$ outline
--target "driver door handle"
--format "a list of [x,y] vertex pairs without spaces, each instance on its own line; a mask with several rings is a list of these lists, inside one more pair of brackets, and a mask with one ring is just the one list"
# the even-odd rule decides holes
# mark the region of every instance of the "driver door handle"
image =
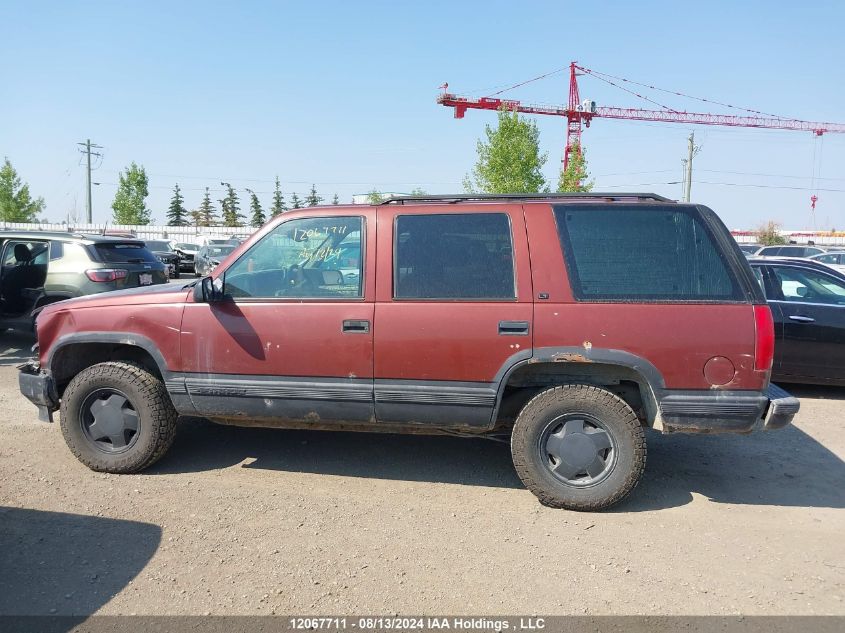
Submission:
[[815,321],[815,319],[806,316],[798,315],[791,315],[787,318],[800,323],[811,323]]
[[370,333],[370,322],[367,320],[343,320],[342,332],[347,333]]

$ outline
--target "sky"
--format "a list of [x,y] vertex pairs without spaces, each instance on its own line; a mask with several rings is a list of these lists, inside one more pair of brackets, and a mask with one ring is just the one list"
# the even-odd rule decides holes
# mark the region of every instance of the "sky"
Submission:
[[[232,182],[246,207],[248,187],[268,206],[276,175],[288,200],[293,190],[303,197],[313,184],[328,203],[336,192],[342,202],[373,189],[402,192],[419,187],[430,193],[455,193],[475,162],[477,141],[496,114],[471,110],[461,121],[435,102],[439,85],[448,81],[450,92],[480,97],[549,72],[564,70],[501,95],[534,103],[566,104],[570,61],[607,74],[724,103],[805,120],[845,122],[845,2],[704,2],[472,2],[364,2],[213,2],[77,2],[0,0],[2,79],[0,83],[0,156],[7,156],[34,194],[46,200],[45,218],[54,221],[85,216],[85,168],[77,143],[90,139],[103,148],[95,163],[93,196],[94,222],[109,221],[119,172],[134,160],[145,167],[151,183],[148,205],[155,220],[163,222],[175,182],[182,187],[189,210],[198,206],[206,186],[215,201],[225,195],[220,182]],[[773,219],[787,228],[845,229],[845,134],[827,134],[595,119],[582,138],[596,191],[647,191],[679,199],[689,133],[701,149],[694,161],[692,200],[712,207],[732,229],[748,229]],[[565,119],[536,116],[542,148],[549,156],[543,172],[556,185],[565,138]],[[580,95],[606,106],[657,107],[591,76],[580,77]],[[744,114],[717,105],[636,89],[640,93],[676,110]],[[810,195],[819,196],[814,218]]]

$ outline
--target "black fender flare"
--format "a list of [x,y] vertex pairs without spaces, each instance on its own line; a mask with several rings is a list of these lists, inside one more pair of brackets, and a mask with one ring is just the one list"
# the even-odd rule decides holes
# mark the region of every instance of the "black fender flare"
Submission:
[[495,423],[502,401],[505,388],[512,375],[521,368],[533,364],[547,363],[552,364],[562,364],[571,363],[581,365],[598,364],[606,366],[616,366],[631,370],[643,378],[643,386],[648,388],[654,408],[653,415],[659,417],[659,403],[666,389],[663,375],[654,364],[642,357],[622,350],[579,346],[556,346],[536,348],[523,351],[513,355],[506,360],[494,379],[497,389],[496,400],[491,419],[491,424]]

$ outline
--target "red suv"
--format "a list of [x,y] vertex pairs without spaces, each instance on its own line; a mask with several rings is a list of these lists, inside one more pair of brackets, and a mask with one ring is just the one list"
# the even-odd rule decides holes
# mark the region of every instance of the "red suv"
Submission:
[[319,207],[289,212],[274,219],[228,256],[212,275],[192,284],[114,292],[48,306],[38,317],[39,358],[22,367],[19,385],[47,421],[60,407],[62,432],[73,454],[93,470],[121,473],[141,471],[161,457],[172,443],[178,415],[200,415],[222,424],[344,430],[509,435],[515,467],[524,484],[547,505],[581,510],[605,508],[623,498],[639,482],[646,459],[645,426],[669,433],[745,432],[782,427],[792,420],[799,402],[769,382],[774,344],[771,312],[744,256],[718,217],[706,207],[675,203],[655,195],[621,194],[530,195],[396,197],[380,205]]

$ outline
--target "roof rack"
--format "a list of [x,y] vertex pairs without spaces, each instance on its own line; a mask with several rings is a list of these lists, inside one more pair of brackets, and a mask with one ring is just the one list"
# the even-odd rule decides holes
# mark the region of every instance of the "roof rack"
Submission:
[[580,199],[589,200],[624,201],[651,201],[665,203],[672,203],[676,201],[653,193],[620,193],[566,192],[564,193],[517,193],[495,194],[452,194],[405,196],[395,196],[388,198],[380,203],[381,205],[432,202],[456,203],[466,201],[527,200],[552,200],[557,199],[576,200]]

